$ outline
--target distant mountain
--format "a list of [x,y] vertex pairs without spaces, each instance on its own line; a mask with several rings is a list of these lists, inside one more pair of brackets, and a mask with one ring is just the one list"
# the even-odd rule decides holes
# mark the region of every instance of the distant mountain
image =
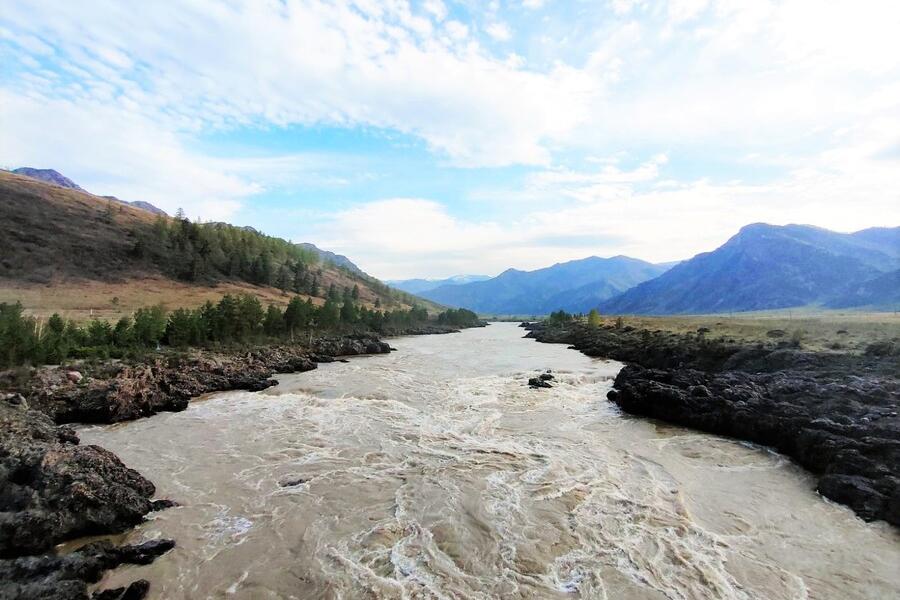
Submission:
[[122,200],[114,196],[102,196],[102,198],[119,203],[128,205],[156,214],[168,216],[166,212],[147,202],[143,201],[133,201],[131,202]]
[[504,314],[545,314],[560,309],[575,312],[585,312],[596,306],[601,301],[662,273],[666,268],[622,255],[610,258],[591,257],[559,264],[533,271],[510,269],[491,279],[459,285],[446,285],[418,294],[424,297],[442,304],[467,308],[481,313]]
[[889,304],[897,294],[897,277],[887,274],[900,268],[900,228],[873,228],[850,234],[838,233],[815,227],[802,225],[776,226],[758,223],[746,226],[719,248],[683,262],[656,278],[645,282],[601,304],[601,312],[621,314],[683,314],[776,309],[816,304],[848,306]]
[[71,180],[53,169],[39,169],[28,167],[22,167],[12,170],[13,173],[33,178],[62,187],[82,191],[86,191]]
[[[85,190],[76,184],[70,179],[53,169],[39,169],[28,167],[22,167],[12,171],[12,173],[25,176],[65,188],[90,193]],[[145,201],[135,201],[131,202],[120,199],[114,196],[98,196],[104,199],[131,206],[145,210],[155,214],[167,215],[166,212]]]
[[425,279],[419,278],[403,280],[386,280],[386,283],[392,287],[414,294],[418,294],[447,285],[461,285],[472,282],[489,280],[491,277],[483,275],[457,275],[452,277],[443,279]]
[[827,300],[824,304],[831,308],[866,307],[900,309],[900,268],[878,276],[872,279],[856,284]]
[[296,246],[312,251],[323,260],[340,267],[344,267],[354,273],[368,277],[368,275],[364,272],[347,257],[325,250],[319,248],[311,243],[300,243]]

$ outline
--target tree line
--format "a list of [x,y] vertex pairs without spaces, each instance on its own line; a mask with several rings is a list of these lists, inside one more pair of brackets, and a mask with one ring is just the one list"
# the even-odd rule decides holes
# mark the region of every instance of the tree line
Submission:
[[223,223],[205,223],[191,222],[180,209],[174,219],[160,215],[151,226],[133,231],[135,240],[130,253],[135,258],[154,265],[169,275],[182,280],[194,282],[209,282],[223,279],[240,280],[258,285],[278,287],[285,291],[319,296],[322,271],[318,264],[318,258],[312,251],[282,239],[265,235],[251,228],[234,226]]
[[[93,320],[83,325],[54,314],[45,322],[25,314],[21,303],[0,303],[0,367],[28,364],[58,364],[69,358],[115,358],[138,355],[161,345],[179,348],[295,340],[301,333],[365,331],[384,333],[425,324],[429,318],[426,310],[421,307],[383,311],[358,304],[358,289],[347,289],[340,295],[332,293],[320,307],[295,295],[284,309],[274,305],[265,306],[253,295],[224,295],[217,304],[210,301],[196,309],[180,308],[170,312],[160,305],[138,309],[133,315],[121,317],[115,324],[104,320]],[[470,311],[449,310],[436,316],[436,322],[458,326],[476,325],[478,317]]]

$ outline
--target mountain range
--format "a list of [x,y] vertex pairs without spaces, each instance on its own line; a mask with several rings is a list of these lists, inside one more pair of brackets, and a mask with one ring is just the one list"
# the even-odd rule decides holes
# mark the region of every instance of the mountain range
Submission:
[[830,307],[889,307],[896,306],[900,289],[897,284],[900,267],[900,227],[867,229],[853,233],[840,233],[805,225],[775,226],[758,222],[745,227],[715,251],[700,254],[657,277],[600,304],[601,311],[619,314],[677,314],[764,310],[815,305]]
[[[89,193],[70,179],[53,169],[40,169],[29,167],[21,167],[11,171],[12,173],[32,178],[61,187],[78,191]],[[143,201],[128,201],[122,200],[114,196],[97,196],[106,200],[135,207],[156,214],[167,215],[166,212],[150,203]]]
[[438,286],[419,290],[418,294],[439,303],[467,308],[486,314],[546,314],[553,311],[586,312],[595,307],[606,314],[695,314],[765,310],[809,306],[832,308],[868,307],[875,309],[895,309],[900,307],[900,227],[867,229],[853,233],[840,233],[806,225],[774,226],[758,222],[744,227],[721,247],[679,263],[653,264],[623,256],[576,260],[533,271],[508,270],[495,278],[462,284],[451,279]]
[[544,314],[560,309],[576,312],[585,312],[600,302],[664,272],[667,267],[624,256],[609,258],[592,257],[571,261],[532,271],[509,269],[494,278],[463,284],[446,284],[418,294],[441,304],[464,307],[484,314]]
[[395,288],[410,293],[419,294],[447,285],[458,285],[491,279],[491,276],[481,275],[457,275],[448,278],[440,279],[428,279],[418,278],[402,280],[386,280],[386,283]]

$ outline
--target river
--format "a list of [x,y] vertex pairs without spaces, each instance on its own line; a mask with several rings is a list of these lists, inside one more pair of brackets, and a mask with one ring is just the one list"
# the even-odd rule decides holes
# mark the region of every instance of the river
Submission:
[[[178,547],[149,566],[123,567],[106,575],[103,586],[121,585],[140,577],[152,581],[150,598],[464,598],[743,599],[883,599],[900,595],[900,534],[883,523],[865,524],[848,509],[818,497],[811,477],[779,455],[748,444],[625,416],[604,398],[620,365],[526,338],[515,324],[497,324],[456,334],[391,339],[395,353],[321,365],[316,371],[279,377],[279,385],[260,393],[228,392],[193,401],[187,410],[124,424],[82,428],[82,442],[106,446],[156,484],[160,496],[176,499],[182,506],[160,512],[121,540],[175,537]],[[557,376],[552,389],[529,390],[525,380],[548,368]]]

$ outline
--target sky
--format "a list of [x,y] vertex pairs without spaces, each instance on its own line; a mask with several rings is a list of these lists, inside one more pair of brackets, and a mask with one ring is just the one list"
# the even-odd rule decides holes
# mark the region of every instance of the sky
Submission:
[[180,206],[192,219],[226,221],[344,254],[379,278],[442,277],[464,273],[494,275],[508,268],[532,269],[587,256],[628,255],[654,262],[678,260],[718,247],[748,222],[805,223],[841,231],[900,224],[900,4],[893,0],[592,0],[423,1],[185,0],[154,2],[0,0],[0,166],[54,168],[95,194],[148,201],[173,214]]

